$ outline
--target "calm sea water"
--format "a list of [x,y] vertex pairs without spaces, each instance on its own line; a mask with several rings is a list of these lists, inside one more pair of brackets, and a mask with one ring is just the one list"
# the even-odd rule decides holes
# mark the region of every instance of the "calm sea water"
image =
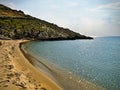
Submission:
[[43,62],[47,62],[51,64],[56,67],[58,67],[65,71],[70,73],[78,78],[82,78],[94,84],[98,85],[107,89],[108,90],[120,90],[120,37],[105,37],[103,38],[96,38],[93,40],[86,40],[60,41],[39,41],[31,42],[27,43],[26,46],[29,52],[37,58],[43,60]]

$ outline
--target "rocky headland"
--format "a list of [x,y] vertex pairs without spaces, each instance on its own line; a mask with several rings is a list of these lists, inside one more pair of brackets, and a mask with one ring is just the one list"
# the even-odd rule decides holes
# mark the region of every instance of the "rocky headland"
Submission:
[[71,30],[66,28],[60,27],[52,23],[50,23],[46,21],[33,17],[29,15],[24,14],[24,12],[20,10],[18,10],[20,11],[14,10],[1,4],[0,5],[0,39],[27,39],[32,40],[30,39],[35,40],[66,40],[83,39],[94,39],[91,37],[87,37],[89,36],[82,35]]

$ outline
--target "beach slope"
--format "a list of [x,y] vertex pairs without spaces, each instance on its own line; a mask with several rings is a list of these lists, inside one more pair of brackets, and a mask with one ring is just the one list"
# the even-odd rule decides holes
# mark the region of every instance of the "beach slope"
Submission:
[[20,43],[25,42],[27,41],[21,40],[0,40],[0,90],[61,90],[63,89],[59,86],[51,79],[50,78],[39,71],[33,66],[29,62],[24,56],[21,51],[19,47]]

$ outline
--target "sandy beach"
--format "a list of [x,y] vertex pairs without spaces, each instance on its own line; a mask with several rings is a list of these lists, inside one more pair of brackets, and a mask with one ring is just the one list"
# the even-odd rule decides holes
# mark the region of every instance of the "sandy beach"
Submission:
[[51,79],[49,77],[38,70],[33,66],[32,65],[24,56],[19,47],[20,43],[25,42],[27,41],[23,40],[0,40],[0,90],[62,90],[62,88],[58,85]]

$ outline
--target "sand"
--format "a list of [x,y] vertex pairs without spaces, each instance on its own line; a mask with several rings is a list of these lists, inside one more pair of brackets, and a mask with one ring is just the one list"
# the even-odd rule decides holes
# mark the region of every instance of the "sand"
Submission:
[[35,68],[24,56],[19,47],[20,43],[25,42],[27,42],[24,40],[0,40],[0,90],[63,90],[59,85],[55,83],[52,79]]

